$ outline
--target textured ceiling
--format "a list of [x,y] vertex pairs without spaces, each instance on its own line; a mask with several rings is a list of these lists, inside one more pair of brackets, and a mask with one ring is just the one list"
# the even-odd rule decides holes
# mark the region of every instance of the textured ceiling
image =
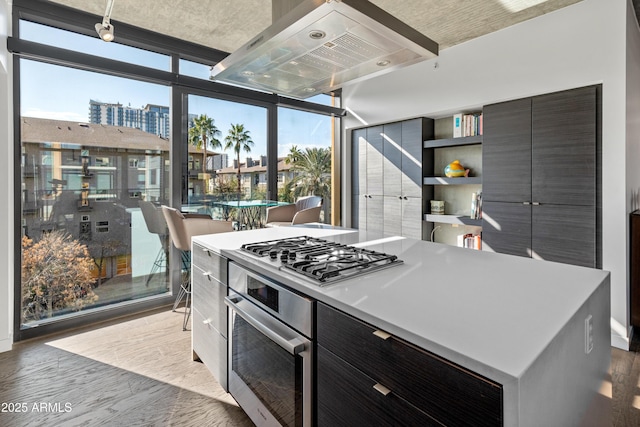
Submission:
[[[231,53],[271,24],[272,1],[266,0],[115,0],[111,20],[123,22]],[[375,4],[439,43],[441,50],[469,40],[581,1],[576,0],[369,0]],[[55,2],[98,15],[104,15],[107,0],[52,0]],[[272,0],[291,4],[299,0]],[[117,25],[114,32],[117,39]]]

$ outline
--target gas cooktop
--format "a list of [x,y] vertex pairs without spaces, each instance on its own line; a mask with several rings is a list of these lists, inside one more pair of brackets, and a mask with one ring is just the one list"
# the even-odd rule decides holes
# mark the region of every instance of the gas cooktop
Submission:
[[259,257],[267,257],[274,263],[308,277],[312,278],[318,285],[322,286],[360,274],[368,273],[380,269],[403,263],[397,256],[307,236],[300,236],[241,245],[241,250]]

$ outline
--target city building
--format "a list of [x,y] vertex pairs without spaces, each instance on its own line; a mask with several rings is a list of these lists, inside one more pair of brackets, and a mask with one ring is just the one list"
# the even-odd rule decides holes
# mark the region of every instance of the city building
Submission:
[[145,132],[158,135],[164,138],[169,138],[170,132],[170,122],[169,107],[157,105],[149,104],[141,108],[136,108],[129,106],[124,106],[119,103],[107,103],[94,100],[90,100],[89,111],[89,123],[116,126],[120,126],[139,129]]
[[[251,199],[265,197],[256,197],[266,194],[267,188],[267,160],[266,156],[260,156],[260,160],[255,160],[250,157],[246,157],[244,163],[240,162],[240,180],[243,197]],[[277,172],[278,180],[277,187],[279,192],[286,184],[292,180],[295,175],[291,170],[291,164],[285,162],[285,157],[278,157]],[[216,175],[227,181],[237,178],[238,172],[237,159],[233,159],[233,166],[216,169]]]

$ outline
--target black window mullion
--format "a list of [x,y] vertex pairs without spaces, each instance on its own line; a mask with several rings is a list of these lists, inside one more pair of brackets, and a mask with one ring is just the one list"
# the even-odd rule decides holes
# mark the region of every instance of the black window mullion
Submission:
[[[146,30],[115,20],[110,20],[116,29],[117,42],[130,46],[153,51],[158,53],[169,54],[176,52],[180,52],[180,57],[213,65],[227,56],[227,52],[182,40],[152,31]],[[15,0],[13,6],[14,16],[19,18],[75,32],[81,34],[98,37],[94,29],[94,24],[102,21],[102,16],[96,15],[65,6],[41,0]]]
[[24,58],[39,60],[59,65],[69,66],[75,68],[123,77],[127,77],[154,83],[166,85],[173,83],[176,79],[173,73],[116,60],[34,42],[8,37],[7,42],[7,47],[10,52]]

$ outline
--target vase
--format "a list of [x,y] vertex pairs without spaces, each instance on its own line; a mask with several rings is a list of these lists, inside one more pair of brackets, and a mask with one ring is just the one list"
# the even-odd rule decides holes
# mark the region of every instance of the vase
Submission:
[[460,163],[459,160],[455,160],[449,164],[445,167],[444,172],[446,177],[462,177],[467,176],[468,172]]

